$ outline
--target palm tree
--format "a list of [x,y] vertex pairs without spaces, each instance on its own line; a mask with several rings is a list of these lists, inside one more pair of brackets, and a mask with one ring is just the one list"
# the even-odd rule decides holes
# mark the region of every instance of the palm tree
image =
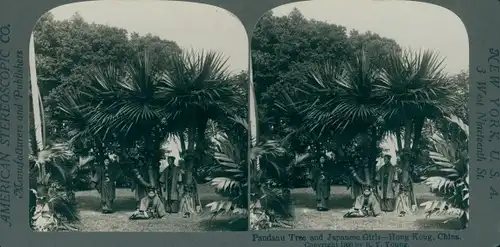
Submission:
[[448,122],[457,127],[462,132],[450,137],[446,137],[440,133],[436,133],[432,138],[433,145],[429,151],[429,155],[433,162],[433,166],[426,169],[425,180],[425,184],[436,194],[443,198],[440,200],[434,200],[425,202],[421,204],[427,212],[428,216],[444,214],[452,214],[458,216],[464,229],[468,226],[469,218],[469,167],[468,144],[469,133],[468,126],[462,120],[455,116],[451,116],[446,118]]
[[184,138],[187,144],[182,154],[185,167],[185,176],[181,208],[184,213],[197,213],[196,206],[196,187],[193,177],[197,168],[205,159],[208,148],[206,135],[209,119],[215,122],[222,121],[235,114],[236,107],[244,103],[244,97],[239,93],[238,86],[232,79],[227,69],[226,60],[221,53],[203,51],[199,52],[190,51],[171,57],[169,61],[171,68],[161,77],[161,85],[158,92],[165,103],[165,111],[164,119]]
[[[352,62],[337,67],[334,62],[327,62],[317,65],[309,74],[309,79],[298,89],[307,95],[306,100],[302,102],[298,102],[305,120],[302,129],[308,131],[319,130],[319,136],[334,137],[339,143],[335,146],[340,147],[360,139],[360,145],[370,150],[367,158],[363,160],[361,171],[351,166],[352,176],[359,185],[372,185],[379,148],[379,143],[385,133],[385,129],[381,128],[380,116],[383,110],[380,99],[376,94],[376,86],[380,80],[381,71],[370,63],[366,51],[357,54]],[[342,157],[344,152],[338,148],[337,153]]]
[[132,166],[133,175],[138,184],[137,190],[142,191],[147,187],[158,188],[159,168],[162,156],[161,147],[162,143],[170,135],[164,118],[166,110],[165,103],[160,92],[161,77],[164,72],[154,68],[150,61],[152,54],[145,52],[137,55],[132,61],[124,65],[112,65],[103,68],[97,67],[90,74],[86,85],[84,85],[85,105],[79,105],[86,109],[84,117],[88,125],[85,130],[94,137],[94,151],[99,164],[103,164],[105,155],[111,143],[105,140],[117,141],[122,153],[129,153],[130,158],[138,162]]
[[[57,109],[59,114],[53,114],[53,117],[63,121],[63,125],[66,129],[69,138],[68,143],[76,154],[82,157],[87,156],[92,157],[91,163],[92,163],[100,179],[98,186],[109,188],[113,192],[101,194],[101,200],[102,210],[105,211],[112,208],[112,202],[115,198],[107,198],[114,194],[114,178],[109,174],[116,174],[116,171],[112,171],[104,165],[104,161],[112,146],[114,140],[111,138],[105,139],[106,136],[103,130],[93,132],[91,129],[93,123],[90,122],[89,114],[93,114],[94,107],[88,97],[78,90],[66,90],[58,102]],[[97,190],[101,193],[103,191]]]
[[397,212],[410,212],[415,203],[412,199],[413,187],[410,176],[410,171],[417,160],[419,153],[423,127],[426,120],[438,118],[448,111],[456,100],[452,85],[446,79],[442,71],[442,61],[436,53],[430,51],[416,52],[407,51],[392,54],[384,71],[381,75],[381,79],[377,85],[376,93],[383,109],[383,118],[388,126],[393,126],[396,134],[398,146],[403,146],[398,151],[402,173],[401,184],[397,198],[396,207]]

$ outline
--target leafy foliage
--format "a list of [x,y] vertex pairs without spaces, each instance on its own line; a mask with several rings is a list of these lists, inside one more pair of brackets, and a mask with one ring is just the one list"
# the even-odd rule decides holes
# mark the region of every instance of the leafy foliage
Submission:
[[36,190],[31,188],[31,192],[35,197],[34,209],[30,209],[30,224],[33,229],[39,231],[52,231],[64,229],[74,229],[66,223],[75,223],[79,221],[79,216],[76,201],[71,186],[75,174],[78,168],[86,164],[72,164],[73,154],[66,144],[54,144],[48,145],[42,150],[38,150],[36,156],[30,155],[30,179],[37,182]]
[[468,126],[456,116],[452,116],[447,118],[450,124],[457,125],[462,131],[463,136],[457,136],[450,138],[445,138],[440,133],[432,137],[433,143],[433,148],[428,152],[433,162],[433,166],[428,169],[425,180],[425,184],[435,193],[443,198],[442,200],[427,201],[422,204],[428,212],[428,216],[444,214],[451,214],[456,215],[461,219],[464,229],[467,225],[469,220],[469,159],[467,146],[469,133]]
[[217,139],[217,149],[215,152],[214,157],[217,161],[217,166],[212,169],[211,176],[215,176],[210,179],[210,184],[215,187],[216,192],[229,199],[228,200],[222,201],[214,201],[205,206],[209,207],[214,217],[223,214],[236,214],[243,218],[248,218],[248,162],[245,155],[239,155],[244,153],[236,145],[231,143],[226,136],[222,136]]

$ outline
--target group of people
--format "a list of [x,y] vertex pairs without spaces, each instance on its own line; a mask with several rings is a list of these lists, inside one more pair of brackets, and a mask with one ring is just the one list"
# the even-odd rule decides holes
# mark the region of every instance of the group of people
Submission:
[[[140,173],[138,176],[141,179],[132,179],[132,190],[135,194],[136,203],[137,207],[130,217],[131,220],[140,219],[162,218],[168,213],[178,213],[180,210],[180,201],[182,190],[183,172],[180,166],[175,164],[175,156],[168,156],[166,166],[160,168],[160,176],[158,180],[159,188],[152,186],[146,186],[138,180],[147,178],[147,169],[143,177]],[[105,158],[103,167],[97,167],[93,174],[91,181],[92,187],[96,189],[101,196],[101,209],[103,213],[112,213],[112,206],[116,197],[115,193],[116,185],[116,174],[112,175],[109,171],[120,170],[115,167],[111,167],[118,162],[112,162],[110,158]],[[184,217],[189,217],[188,213],[185,213]]]
[[[383,211],[388,212],[394,211],[400,176],[400,170],[397,166],[392,164],[390,155],[385,155],[383,165],[378,169],[375,181],[372,185],[363,185],[361,194],[356,197],[352,208],[348,211],[344,217],[375,217],[381,214]],[[327,211],[329,207],[328,202],[330,195],[331,178],[326,168],[327,157],[324,155],[320,155],[318,164],[313,166],[309,174],[309,178],[316,197],[316,207],[318,211]]]

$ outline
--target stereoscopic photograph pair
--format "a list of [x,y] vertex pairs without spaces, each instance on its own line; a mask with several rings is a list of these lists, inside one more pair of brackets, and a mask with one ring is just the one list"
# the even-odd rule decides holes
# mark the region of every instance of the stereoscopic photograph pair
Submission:
[[436,5],[408,2],[305,1],[278,6],[260,17],[249,39],[241,22],[229,12],[210,5],[180,2],[95,1],[66,4],[52,9],[39,18],[33,29],[30,45],[29,222],[31,229],[38,232],[76,231],[93,232],[192,232],[274,230],[458,230],[467,228],[469,220],[469,157],[468,152],[469,42],[464,23],[452,12]]

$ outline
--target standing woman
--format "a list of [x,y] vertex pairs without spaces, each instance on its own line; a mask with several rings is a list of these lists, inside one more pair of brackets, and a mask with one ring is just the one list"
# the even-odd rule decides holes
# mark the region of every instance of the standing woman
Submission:
[[97,166],[96,171],[91,181],[92,181],[93,187],[97,190],[101,197],[101,209],[102,213],[107,214],[113,212],[112,208],[115,197],[115,188],[114,179],[112,179],[111,169],[110,164],[111,163],[109,158],[104,158],[104,166],[98,167]]
[[162,188],[165,204],[166,211],[169,213],[178,213],[180,209],[180,188],[182,185],[182,176],[181,171],[179,166],[175,164],[175,156],[168,156],[167,159],[168,165],[161,173],[160,179],[160,184]]
[[378,173],[376,177],[376,182],[378,185],[379,194],[381,198],[380,202],[381,210],[386,212],[390,212],[394,211],[395,207],[395,200],[398,188],[399,180],[398,172],[397,167],[392,164],[390,155],[384,155],[384,164],[379,168]]
[[330,194],[330,178],[326,171],[326,157],[323,153],[319,157],[319,163],[314,165],[311,170],[310,175],[311,185],[316,194],[317,210],[320,211],[328,211],[328,202]]

